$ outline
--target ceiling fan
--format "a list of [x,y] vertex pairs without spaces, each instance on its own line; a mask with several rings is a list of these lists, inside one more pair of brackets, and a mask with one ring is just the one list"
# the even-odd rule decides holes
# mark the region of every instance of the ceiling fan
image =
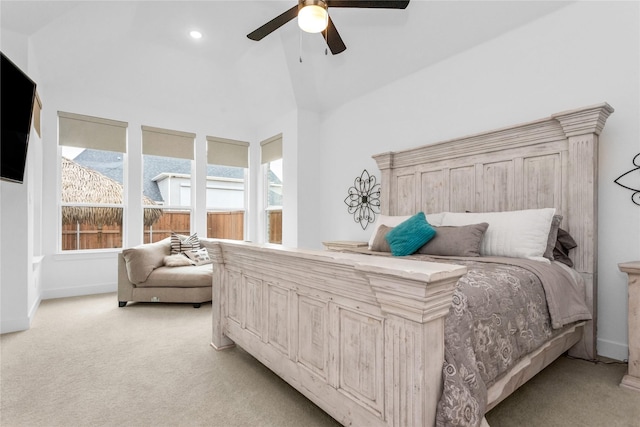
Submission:
[[334,55],[342,52],[347,48],[328,14],[328,8],[369,8],[392,9],[405,9],[410,0],[401,1],[396,0],[299,0],[297,5],[286,11],[247,35],[248,39],[258,41],[298,16],[299,27],[306,32],[315,33],[321,32],[326,41],[329,48]]

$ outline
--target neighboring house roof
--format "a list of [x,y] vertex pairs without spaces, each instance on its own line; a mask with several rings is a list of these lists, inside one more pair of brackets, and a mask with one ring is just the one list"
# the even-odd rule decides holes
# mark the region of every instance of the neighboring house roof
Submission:
[[90,169],[97,171],[121,184],[123,183],[123,172],[122,153],[89,149],[85,149],[77,156],[72,160],[78,164]]
[[[191,175],[191,165],[190,160],[146,155],[143,158],[143,195],[157,202],[164,202],[157,183],[153,179],[159,175],[167,172]],[[123,183],[123,170],[122,153],[88,149],[86,149],[73,159],[76,163],[99,172],[121,184]],[[207,165],[207,176],[243,179],[244,175],[242,169],[222,166]],[[280,182],[276,175],[271,175],[272,182]]]
[[163,198],[156,181],[152,179],[164,172],[169,172],[189,174],[191,173],[191,161],[187,159],[171,158],[147,155],[143,155],[143,194],[144,194],[156,201],[164,202]]

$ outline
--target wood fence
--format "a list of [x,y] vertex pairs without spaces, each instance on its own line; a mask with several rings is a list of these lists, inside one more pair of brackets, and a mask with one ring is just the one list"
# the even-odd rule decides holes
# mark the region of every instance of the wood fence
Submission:
[[122,228],[119,226],[108,226],[98,227],[94,225],[80,224],[65,224],[62,228],[62,250],[76,250],[93,249],[118,248],[122,248]]
[[159,241],[171,236],[172,232],[183,235],[190,235],[190,212],[163,212],[163,215],[151,226],[145,226],[143,243],[150,243]]
[[[106,226],[100,227],[84,224],[71,224],[62,226],[62,251],[113,248],[122,248],[122,226]],[[240,240],[244,240],[244,211],[236,211],[232,212],[207,212],[207,237]],[[170,236],[172,231],[184,235],[190,235],[190,214],[186,212],[165,212],[152,227],[144,226],[144,243],[156,242]],[[282,211],[269,211],[269,243],[282,243]]]
[[282,210],[273,210],[268,212],[268,225],[269,229],[268,236],[268,242],[271,243],[282,244]]

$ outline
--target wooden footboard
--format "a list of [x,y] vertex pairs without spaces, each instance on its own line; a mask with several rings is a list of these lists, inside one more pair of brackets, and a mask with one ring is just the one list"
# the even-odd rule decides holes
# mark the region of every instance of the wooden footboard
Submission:
[[220,240],[214,251],[213,322],[212,346],[219,349],[238,344],[344,425],[391,426],[433,426],[437,402],[441,394],[444,353],[444,322],[458,278],[466,272],[466,268],[449,264],[423,263],[353,254],[301,250]]

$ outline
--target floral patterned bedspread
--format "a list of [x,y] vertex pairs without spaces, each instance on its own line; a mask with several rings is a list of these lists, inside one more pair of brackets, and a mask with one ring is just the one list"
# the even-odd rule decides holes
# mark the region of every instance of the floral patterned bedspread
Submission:
[[[561,326],[570,322],[591,318],[578,285],[565,282],[567,274],[559,265],[507,258],[483,258],[481,263],[478,258],[447,258],[446,262],[452,262],[467,266],[469,272],[460,279],[453,296],[453,303],[445,322],[445,362],[443,372],[444,385],[442,397],[438,405],[436,422],[438,426],[479,426],[484,416],[487,400],[487,389],[525,355],[536,349],[560,331]],[[442,258],[419,256],[419,259],[444,262]],[[549,311],[547,298],[552,298],[553,314]],[[563,299],[568,292],[570,305]],[[564,308],[568,308],[570,312],[563,312]]]

